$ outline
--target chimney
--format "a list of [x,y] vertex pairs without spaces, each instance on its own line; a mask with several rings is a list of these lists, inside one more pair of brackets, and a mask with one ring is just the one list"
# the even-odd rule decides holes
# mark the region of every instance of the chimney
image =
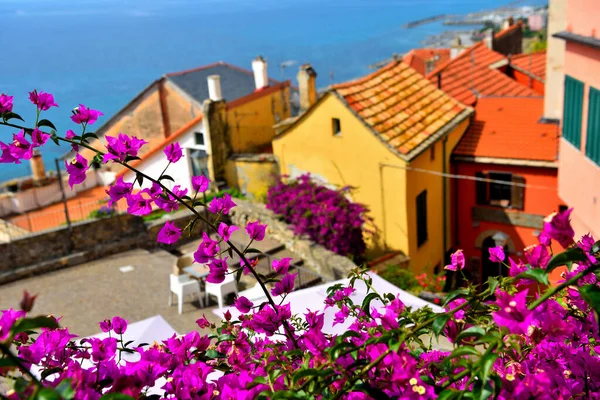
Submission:
[[316,84],[316,80],[317,74],[310,64],[307,63],[300,66],[297,76],[299,92],[300,102],[300,110],[304,111],[311,107],[316,101],[317,97]]
[[218,101],[222,100],[222,96],[220,79],[220,75],[211,75],[207,77],[207,79],[209,96],[210,100],[217,101]]
[[503,30],[507,29],[514,24],[514,18],[511,16],[504,21],[503,28],[502,28]]
[[483,32],[484,37],[483,40],[483,41],[486,47],[487,47],[492,50],[493,50],[493,43],[494,33],[492,29],[488,29]]
[[462,42],[459,36],[456,36],[452,42],[450,50],[450,55],[451,59],[454,59],[464,51],[464,49],[462,45]]
[[256,90],[261,90],[269,85],[267,69],[267,61],[261,56],[259,56],[252,61],[252,68],[254,75]]
[[35,149],[32,157],[30,160],[30,164],[34,181],[39,182],[45,180],[46,176],[44,164],[40,151],[37,149]]

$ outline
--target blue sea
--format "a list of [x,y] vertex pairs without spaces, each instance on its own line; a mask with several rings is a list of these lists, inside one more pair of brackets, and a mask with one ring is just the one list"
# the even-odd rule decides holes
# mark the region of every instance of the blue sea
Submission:
[[[0,0],[0,92],[15,95],[15,112],[20,113],[30,125],[34,123],[35,109],[27,100],[27,92],[36,89],[52,93],[60,107],[47,112],[46,116],[55,122],[60,134],[75,126],[69,119],[71,109],[81,103],[104,112],[105,116],[96,123],[98,127],[151,82],[165,73],[192,68],[220,60],[249,68],[251,59],[260,54],[268,59],[270,77],[294,80],[298,65],[310,61],[318,73],[318,86],[323,86],[353,78],[369,72],[368,65],[419,46],[424,37],[448,29],[438,22],[407,29],[400,27],[406,22],[440,14],[464,14],[509,4],[510,0],[82,0],[76,1],[54,0]],[[0,180],[30,174],[29,163],[18,165],[0,165]],[[49,143],[42,149],[48,170],[53,169],[54,158],[65,153],[69,148]],[[1,127],[0,140],[10,141],[13,130]],[[547,0],[528,0],[518,4],[536,5],[547,4]],[[280,64],[286,61],[297,61],[295,65],[281,72]]]

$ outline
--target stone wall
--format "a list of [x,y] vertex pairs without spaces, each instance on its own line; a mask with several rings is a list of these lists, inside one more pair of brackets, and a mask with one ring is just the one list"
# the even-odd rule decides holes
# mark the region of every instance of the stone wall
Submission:
[[[31,235],[8,243],[0,243],[0,252],[4,255],[0,260],[0,284],[25,277],[75,265],[121,252],[137,248],[173,250],[175,246],[168,246],[156,242],[157,233],[167,221],[171,221],[183,229],[193,218],[193,214],[187,210],[171,214],[167,214],[163,218],[147,223],[141,218],[127,214],[122,214],[109,218],[97,219],[73,224],[70,234],[66,226]],[[184,234],[177,245],[200,238],[206,226],[200,222],[195,225],[192,235]]]
[[232,209],[231,214],[231,219],[234,224],[243,227],[249,221],[259,220],[268,225],[267,234],[274,239],[280,241],[289,250],[299,258],[303,259],[306,266],[312,269],[329,281],[346,278],[351,270],[358,267],[351,260],[345,257],[328,250],[324,247],[311,241],[307,238],[298,236],[294,234],[291,226],[281,220],[271,211],[266,209],[263,204],[253,203],[244,200],[236,199],[235,201],[238,206]]
[[260,202],[265,202],[269,188],[277,183],[279,173],[279,169],[273,154],[265,153],[257,154],[234,154],[228,159],[226,167],[226,179],[229,186],[238,188],[247,198]]

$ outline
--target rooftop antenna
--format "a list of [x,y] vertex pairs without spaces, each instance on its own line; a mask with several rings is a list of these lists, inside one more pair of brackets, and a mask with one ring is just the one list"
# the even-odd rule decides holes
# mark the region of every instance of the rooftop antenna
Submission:
[[334,81],[334,72],[332,69],[329,73],[330,85],[333,85]]

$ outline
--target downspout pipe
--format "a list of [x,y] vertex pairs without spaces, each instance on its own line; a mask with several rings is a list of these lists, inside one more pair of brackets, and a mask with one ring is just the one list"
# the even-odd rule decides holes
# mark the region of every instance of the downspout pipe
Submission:
[[447,150],[446,146],[448,138],[446,134],[442,140],[442,162],[443,164],[442,169],[444,175],[442,179],[443,205],[443,263],[447,262],[446,261],[446,257],[448,240],[447,229],[448,204],[447,187],[447,176],[446,178],[447,170]]

